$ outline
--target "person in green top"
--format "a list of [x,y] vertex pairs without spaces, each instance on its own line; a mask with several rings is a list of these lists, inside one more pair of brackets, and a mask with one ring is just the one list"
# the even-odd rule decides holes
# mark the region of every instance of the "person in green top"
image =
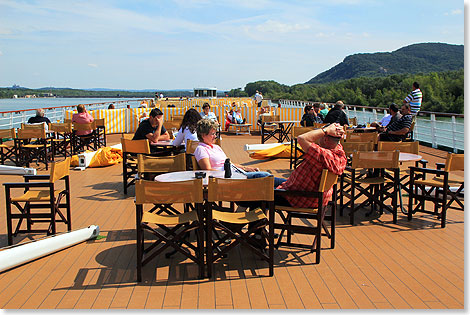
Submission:
[[329,110],[326,104],[322,103],[320,105],[320,109],[319,113],[322,115],[323,121],[327,114],[328,114]]

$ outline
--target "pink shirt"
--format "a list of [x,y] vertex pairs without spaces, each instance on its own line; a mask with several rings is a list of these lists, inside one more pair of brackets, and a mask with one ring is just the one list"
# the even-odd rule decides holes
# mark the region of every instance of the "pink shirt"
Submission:
[[[85,112],[83,113],[79,113],[73,114],[72,118],[72,122],[83,123],[90,123],[94,121],[94,119],[89,113]],[[76,134],[81,136],[82,135],[87,135],[91,133],[92,133],[93,130],[88,130],[90,131],[76,131]]]
[[195,150],[194,155],[197,161],[198,161],[204,158],[208,158],[212,169],[220,170],[224,170],[224,163],[227,157],[221,147],[215,144],[211,146],[202,142],[201,141]]

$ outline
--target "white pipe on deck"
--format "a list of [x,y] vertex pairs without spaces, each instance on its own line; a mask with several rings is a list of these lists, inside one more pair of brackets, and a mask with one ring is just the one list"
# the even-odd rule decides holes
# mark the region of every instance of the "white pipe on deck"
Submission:
[[95,238],[99,235],[99,227],[95,225],[90,225],[89,227],[78,230],[55,235],[35,241],[30,242],[23,244],[18,244],[0,251],[0,272],[4,271],[39,258],[90,239]]
[[36,175],[36,169],[32,168],[28,168],[13,166],[4,165],[0,165],[0,175]]

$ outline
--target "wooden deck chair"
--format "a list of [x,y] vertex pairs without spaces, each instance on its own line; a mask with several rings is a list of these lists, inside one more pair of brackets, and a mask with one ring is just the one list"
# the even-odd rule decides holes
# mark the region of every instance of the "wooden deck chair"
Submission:
[[135,176],[136,176],[138,172],[137,167],[137,154],[150,154],[150,148],[148,139],[138,140],[132,140],[121,138],[123,161],[123,190],[124,194],[127,194],[128,187],[134,184],[136,180]]
[[[137,281],[142,282],[142,267],[170,247],[195,262],[199,268],[199,278],[204,278],[204,258],[203,205],[203,191],[202,178],[188,181],[176,182],[161,182],[138,180],[136,184],[136,201],[137,259]],[[196,230],[196,244],[185,238],[186,234],[192,230]],[[184,208],[191,203],[193,210],[186,212],[180,212],[175,207],[182,204]],[[172,214],[161,214],[161,209],[173,209]],[[146,234],[151,234],[153,238],[146,240]]]
[[17,151],[17,146],[15,145],[16,131],[14,127],[9,129],[0,129],[0,161],[2,165],[5,165],[5,162],[9,161],[13,162],[17,167],[19,165]]
[[327,123],[320,123],[314,122],[313,128],[315,129],[319,129],[327,125],[330,125]]
[[[302,150],[298,145],[297,137],[300,135],[308,132],[315,129],[314,127],[301,127],[293,126],[291,132],[291,144],[290,161],[289,166],[290,164],[290,169],[294,168],[294,169],[299,165],[302,160],[304,152]],[[297,156],[300,152],[301,156]]]
[[[96,125],[96,121],[89,123],[82,123],[72,122],[73,128],[73,154],[77,154],[86,150],[97,151],[99,147],[99,143],[97,130]],[[92,129],[92,133],[85,135],[77,135],[76,132],[79,131],[87,131]]]
[[[360,209],[368,205],[371,207],[371,213],[378,205],[382,214],[384,209],[392,213],[393,217],[393,223],[397,223],[397,201],[399,174],[399,150],[395,151],[373,151],[353,152],[351,171],[351,177],[344,177],[344,181],[351,185],[351,191],[349,195],[344,191],[339,192],[344,196],[345,195],[349,198],[348,202],[343,204],[343,207],[350,207],[350,223],[354,226],[354,214]],[[358,171],[364,169],[374,169],[378,171],[377,176],[371,172],[368,177],[362,178],[359,177]],[[392,169],[394,173],[392,180],[385,173],[385,169]],[[357,206],[355,203],[358,198],[365,195],[365,200]],[[385,202],[387,199],[391,199],[391,205],[386,205]],[[358,194],[355,193],[358,189]]]
[[28,128],[24,129],[22,128],[18,129],[17,139],[18,165],[29,167],[30,163],[36,160],[37,165],[40,161],[45,164],[47,171],[49,162],[54,160],[53,148],[51,138],[47,138],[44,127],[40,128]]
[[54,138],[52,139],[53,145],[54,156],[60,155],[65,157],[72,156],[72,123],[51,123],[50,130],[54,132]]
[[[412,220],[412,216],[417,212],[421,212],[435,215],[441,219],[441,228],[445,228],[446,222],[446,213],[449,208],[453,209],[464,210],[463,196],[464,184],[463,173],[461,177],[456,176],[452,173],[464,171],[464,154],[460,154],[448,153],[444,169],[431,169],[414,167],[410,167],[410,189],[408,213],[408,220]],[[434,205],[434,211],[425,210],[425,201],[431,201]],[[432,178],[426,179],[426,174],[436,175]],[[419,203],[415,206],[413,206],[415,199]],[[458,204],[458,207],[452,206],[454,202]]]
[[[274,221],[274,176],[251,179],[239,179],[209,178],[206,217],[206,256],[208,272],[208,277],[211,278],[213,274],[214,263],[225,255],[229,251],[239,245],[247,247],[260,258],[268,263],[269,267],[269,276],[273,276],[274,272],[273,266],[274,248],[274,231],[273,227]],[[217,202],[240,202],[242,201],[251,201],[260,202],[260,207],[246,212],[226,212],[227,209],[220,206]],[[263,248],[258,248],[253,242],[252,238],[257,233],[264,236],[268,243],[268,252],[267,256]],[[213,229],[224,234],[222,237],[214,239],[213,234]],[[246,226],[248,226],[247,230],[242,229]],[[230,245],[227,241],[231,239]],[[264,229],[268,227],[267,231]]]
[[104,118],[100,118],[102,119],[95,119],[95,123],[98,140],[98,147],[105,147],[107,146],[106,131],[106,123]]
[[137,154],[137,159],[138,179],[153,180],[156,175],[170,172],[185,171],[186,169],[186,160],[185,153],[180,153],[180,154],[168,156],[153,156],[142,154]]
[[[318,206],[314,208],[299,208],[275,205],[275,210],[282,220],[282,223],[274,223],[274,229],[281,229],[276,247],[280,246],[284,246],[306,248],[316,253],[316,264],[320,263],[321,239],[323,232],[330,240],[330,247],[334,249],[335,243],[335,234],[336,210],[337,198],[336,185],[338,176],[324,168],[321,177],[319,187],[316,191],[300,191],[276,189],[274,194],[285,197],[287,196],[294,197],[306,197],[318,199]],[[310,244],[296,243],[292,241],[292,234],[295,233],[313,235],[313,242]],[[332,195],[332,199],[329,203],[330,211],[328,215],[326,214],[328,205],[325,205],[324,198],[324,194],[331,189],[333,189]],[[330,226],[329,230],[324,221],[330,221]],[[291,220],[296,218],[300,219],[297,224]],[[286,237],[286,241],[283,241],[284,233],[287,232]],[[310,220],[315,221],[314,226]]]
[[[63,161],[52,163],[49,175],[24,175],[25,182],[19,183],[4,183],[5,189],[5,194],[7,218],[7,233],[8,245],[13,245],[13,237],[21,233],[41,233],[45,232],[49,235],[56,234],[56,222],[65,223],[69,232],[72,228],[71,220],[70,187],[69,176],[70,160],[70,156]],[[40,225],[42,223],[46,223],[48,228],[32,227],[36,224]],[[13,213],[12,208],[12,204],[18,212]],[[21,194],[13,193],[18,191],[21,190]],[[63,185],[59,185],[59,181],[63,181]],[[16,221],[16,226],[13,230],[13,226]],[[60,210],[65,209],[65,214]],[[23,224],[27,227],[22,228]]]
[[199,141],[189,140],[187,140],[186,145],[186,156],[187,170],[198,170],[199,166],[194,155],[196,148],[199,144]]
[[280,131],[279,125],[271,122],[280,121],[280,116],[281,115],[277,114],[275,115],[265,115],[261,116],[261,143],[265,143],[268,139],[273,138],[278,139]]

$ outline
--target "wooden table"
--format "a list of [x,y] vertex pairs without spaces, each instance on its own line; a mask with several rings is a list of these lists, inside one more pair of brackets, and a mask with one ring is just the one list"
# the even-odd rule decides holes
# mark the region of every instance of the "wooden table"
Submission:
[[[275,121],[265,122],[261,124],[261,143],[265,143],[268,139],[273,138],[277,139],[279,143],[286,141],[290,141],[290,132],[294,124],[300,121],[286,120],[282,120],[280,121]],[[279,126],[273,130],[266,130],[266,125],[271,124]]]
[[358,133],[366,133],[375,132],[378,130],[374,127],[365,127],[361,128],[359,127],[355,127],[357,128],[353,128],[353,132]]

